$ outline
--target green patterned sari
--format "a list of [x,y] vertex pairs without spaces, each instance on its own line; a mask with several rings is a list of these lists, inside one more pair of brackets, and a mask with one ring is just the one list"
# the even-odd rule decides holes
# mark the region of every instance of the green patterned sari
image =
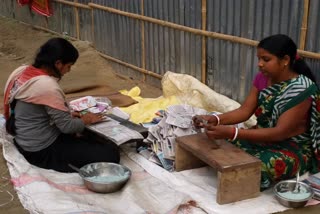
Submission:
[[257,117],[257,128],[268,128],[276,126],[278,118],[287,110],[307,99],[312,100],[312,106],[310,110],[310,123],[308,131],[300,135],[293,137],[282,142],[272,144],[256,143],[251,143],[245,140],[235,140],[232,143],[243,149],[248,153],[258,158],[262,161],[262,168],[261,189],[269,188],[271,184],[277,181],[292,178],[299,172],[301,174],[308,171],[315,172],[319,171],[320,163],[320,123],[320,95],[318,87],[309,79],[303,75],[299,75],[298,77],[290,80],[275,84],[260,91],[258,99],[258,107],[255,113]]

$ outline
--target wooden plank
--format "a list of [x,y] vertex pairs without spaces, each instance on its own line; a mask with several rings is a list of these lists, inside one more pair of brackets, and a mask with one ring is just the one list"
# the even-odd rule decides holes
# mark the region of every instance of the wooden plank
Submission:
[[176,138],[176,170],[178,171],[200,167],[203,161],[219,171],[218,172],[217,199],[216,199],[217,203],[222,204],[230,203],[250,198],[257,197],[260,193],[261,165],[261,161],[258,159],[248,154],[244,151],[224,140],[214,140],[216,141],[209,140],[205,134],[197,134]]
[[199,133],[201,134],[197,134],[186,136],[176,138],[177,144],[191,153],[209,165],[221,172],[232,170],[241,166],[247,166],[245,167],[254,166],[260,166],[261,162],[259,159],[248,154],[239,148],[224,140],[211,140],[203,133]]
[[261,169],[261,165],[257,166],[241,167],[228,171],[222,172],[218,172],[217,198],[216,199],[217,203],[222,204],[230,203],[246,199],[253,198],[259,196],[260,192]]
[[190,152],[186,150],[177,144],[176,143],[175,164],[175,169],[176,171],[180,171],[197,168],[207,165],[206,163],[205,163],[195,156]]

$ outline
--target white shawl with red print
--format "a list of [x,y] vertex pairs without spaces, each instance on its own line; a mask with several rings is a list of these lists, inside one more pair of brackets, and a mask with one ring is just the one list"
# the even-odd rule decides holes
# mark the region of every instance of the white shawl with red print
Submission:
[[64,92],[63,92],[58,83],[58,79],[48,75],[45,71],[39,69],[32,66],[21,66],[14,71],[9,77],[6,84],[4,94],[4,114],[6,119],[8,119],[10,114],[9,104],[15,99],[21,100],[25,102],[30,103],[49,106],[49,107],[64,111],[69,111]]

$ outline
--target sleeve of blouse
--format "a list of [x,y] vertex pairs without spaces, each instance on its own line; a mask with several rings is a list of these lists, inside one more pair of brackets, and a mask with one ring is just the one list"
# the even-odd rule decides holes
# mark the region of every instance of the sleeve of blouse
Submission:
[[73,118],[69,112],[67,112],[59,110],[46,106],[45,105],[46,110],[52,121],[62,133],[69,134],[80,132],[84,131],[85,125],[81,119],[79,118]]

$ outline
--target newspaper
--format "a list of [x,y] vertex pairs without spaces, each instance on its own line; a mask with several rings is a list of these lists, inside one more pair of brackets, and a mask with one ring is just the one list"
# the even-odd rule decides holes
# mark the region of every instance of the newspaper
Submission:
[[[174,171],[173,167],[175,158],[176,138],[177,137],[185,136],[195,134],[200,132],[204,132],[204,129],[196,129],[193,124],[192,117],[196,115],[204,115],[221,114],[218,112],[207,112],[206,110],[198,108],[189,105],[183,104],[178,105],[173,105],[168,107],[166,111],[162,112],[161,113],[162,118],[159,123],[155,126],[149,127],[148,133],[148,137],[143,141],[150,145],[151,152],[148,159],[153,162],[155,162],[160,165],[164,168],[169,171]],[[243,127],[243,123],[235,125],[239,128]]]
[[87,125],[87,128],[91,130],[99,133],[111,140],[118,145],[120,145],[131,140],[137,140],[144,139],[144,138],[140,133],[136,131],[126,127],[120,124],[120,122],[110,118],[108,118],[102,122],[95,124]]
[[174,170],[175,150],[176,144],[175,138],[178,137],[197,133],[197,131],[193,125],[192,120],[193,115],[198,115],[209,114],[206,110],[194,107],[187,105],[174,105],[168,107],[166,111],[162,115],[163,117],[157,125],[149,128],[148,132],[148,136],[145,141],[145,142],[150,144],[152,152],[148,159],[153,162],[156,162],[164,168],[169,171]]
[[84,96],[86,97],[81,97],[81,98],[70,101],[70,103],[69,104],[71,109],[75,111],[82,111],[89,108],[96,106],[97,104],[96,99],[91,96]]

